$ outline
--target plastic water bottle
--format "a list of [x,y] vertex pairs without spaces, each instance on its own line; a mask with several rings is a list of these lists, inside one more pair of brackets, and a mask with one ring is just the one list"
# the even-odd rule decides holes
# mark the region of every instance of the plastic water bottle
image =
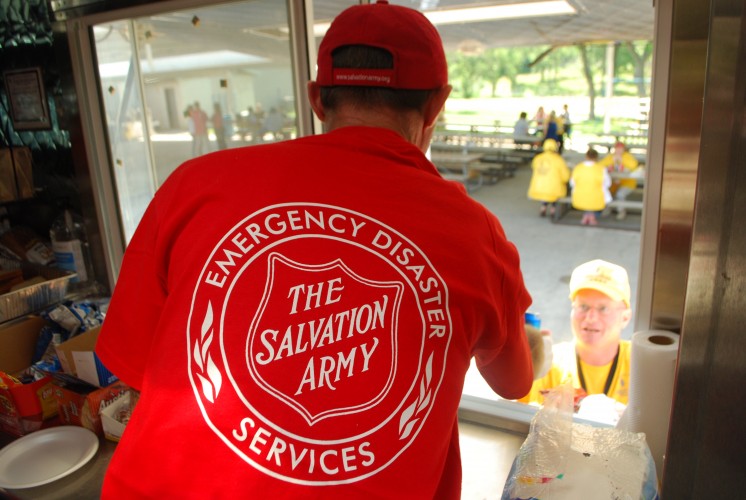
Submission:
[[525,314],[525,323],[539,330],[541,329],[541,319],[539,313],[527,312]]
[[[544,377],[548,373],[552,366],[553,360],[553,341],[550,335],[546,332],[542,332],[542,336],[544,359],[542,364],[536,372],[538,378]],[[525,323],[533,327],[537,330],[541,331],[541,319],[539,313],[527,312],[525,314]]]
[[52,247],[58,268],[78,273],[71,281],[75,288],[80,288],[88,284],[93,277],[91,263],[90,253],[83,224],[79,217],[74,215],[70,210],[66,209],[62,215],[55,220],[50,229],[50,236]]

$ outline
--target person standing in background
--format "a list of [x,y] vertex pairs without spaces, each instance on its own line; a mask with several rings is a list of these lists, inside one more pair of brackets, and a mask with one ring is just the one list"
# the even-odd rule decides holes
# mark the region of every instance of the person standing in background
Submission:
[[190,115],[192,118],[194,126],[194,143],[193,156],[201,156],[209,151],[209,141],[207,129],[208,117],[204,110],[201,109],[199,102],[195,101],[192,107]]
[[186,120],[187,124],[187,128],[192,140],[192,148],[191,146],[192,157],[196,156],[196,146],[195,124],[194,119],[192,115],[193,111],[193,106],[189,105],[184,112],[184,116]]
[[535,133],[537,134],[545,132],[545,122],[547,117],[543,106],[539,106],[533,118],[536,125]]
[[557,153],[557,142],[553,139],[546,139],[543,144],[543,152],[536,155],[532,161],[532,175],[528,191],[528,198],[541,201],[540,216],[544,217],[547,213],[548,206],[550,217],[555,214],[557,200],[567,195],[567,186],[570,176],[570,171],[561,155]]
[[437,29],[417,10],[380,2],[348,7],[331,24],[318,49],[317,80],[306,85],[311,108],[324,125],[324,134],[210,153],[184,163],[170,175],[156,193],[129,244],[96,349],[101,361],[125,383],[140,391],[140,397],[106,472],[101,498],[316,498],[457,499],[461,492],[458,415],[464,381],[472,360],[491,388],[504,398],[519,398],[530,390],[534,372],[523,319],[531,300],[523,280],[518,253],[492,212],[469,196],[462,184],[444,179],[426,156],[438,117],[450,93],[447,62]]
[[571,136],[572,124],[568,107],[568,104],[564,104],[562,113],[560,115],[563,121],[564,129],[564,134],[568,140]]
[[226,137],[226,131],[224,122],[224,118],[222,112],[221,107],[219,103],[214,103],[213,108],[213,112],[211,120],[216,137],[216,139],[218,146],[218,150],[222,150],[227,148]]
[[564,131],[562,119],[556,115],[555,111],[552,110],[545,122],[545,128],[544,135],[545,139],[552,139],[556,141],[557,145],[557,152],[561,155],[564,149]]

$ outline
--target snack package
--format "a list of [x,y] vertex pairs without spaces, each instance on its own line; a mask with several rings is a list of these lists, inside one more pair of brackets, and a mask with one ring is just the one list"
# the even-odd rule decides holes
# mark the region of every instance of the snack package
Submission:
[[69,332],[58,325],[46,325],[41,328],[34,350],[34,353],[31,361],[32,365],[42,361],[52,362],[56,356],[54,348],[54,343],[58,344],[65,341],[69,336]]
[[53,395],[57,402],[60,421],[65,424],[72,425],[77,425],[87,428],[100,435],[104,433],[101,415],[101,410],[122,393],[129,389],[126,385],[118,381],[100,388],[67,374],[59,372],[52,374],[55,384]]
[[643,433],[634,433],[614,428],[597,427],[573,422],[574,391],[568,383],[546,393],[544,405],[536,414],[532,420],[529,433],[514,461],[503,491],[502,500],[527,499],[596,499],[623,498],[651,500],[657,499],[657,476],[654,462]]
[[97,304],[89,301],[78,301],[74,302],[67,302],[59,304],[43,312],[42,316],[49,321],[69,332],[63,339],[63,341],[72,336],[92,329],[99,326],[103,323],[104,316]]
[[53,384],[51,378],[46,375],[39,379],[28,369],[17,377],[0,371],[0,430],[17,436],[21,436],[40,429],[44,421],[57,414],[57,406],[53,396]]
[[34,231],[29,228],[22,226],[17,226],[3,233],[0,237],[0,253],[12,259],[25,261],[45,266],[54,264],[55,258],[52,249],[37,236]]

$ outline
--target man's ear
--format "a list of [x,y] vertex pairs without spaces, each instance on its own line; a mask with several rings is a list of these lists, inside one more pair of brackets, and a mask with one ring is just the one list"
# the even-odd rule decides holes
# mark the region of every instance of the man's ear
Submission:
[[622,329],[626,327],[632,318],[632,312],[631,308],[627,307],[626,309],[622,311],[621,321],[622,323]]
[[452,85],[447,85],[437,90],[426,103],[423,116],[424,120],[424,124],[426,128],[433,126],[437,120],[445,105],[445,103],[452,89]]
[[322,123],[325,119],[325,112],[321,101],[320,92],[320,86],[314,81],[309,81],[307,85],[307,92],[310,104],[314,112]]

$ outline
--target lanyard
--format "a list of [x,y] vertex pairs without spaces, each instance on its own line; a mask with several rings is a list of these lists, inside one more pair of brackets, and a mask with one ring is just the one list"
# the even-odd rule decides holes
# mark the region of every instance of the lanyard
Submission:
[[[607,396],[611,397],[608,393],[618,365],[619,353],[619,346],[610,368],[605,384],[604,388],[604,392]],[[580,359],[576,351],[576,356],[577,370],[580,383],[582,388],[587,391],[586,386]]]

